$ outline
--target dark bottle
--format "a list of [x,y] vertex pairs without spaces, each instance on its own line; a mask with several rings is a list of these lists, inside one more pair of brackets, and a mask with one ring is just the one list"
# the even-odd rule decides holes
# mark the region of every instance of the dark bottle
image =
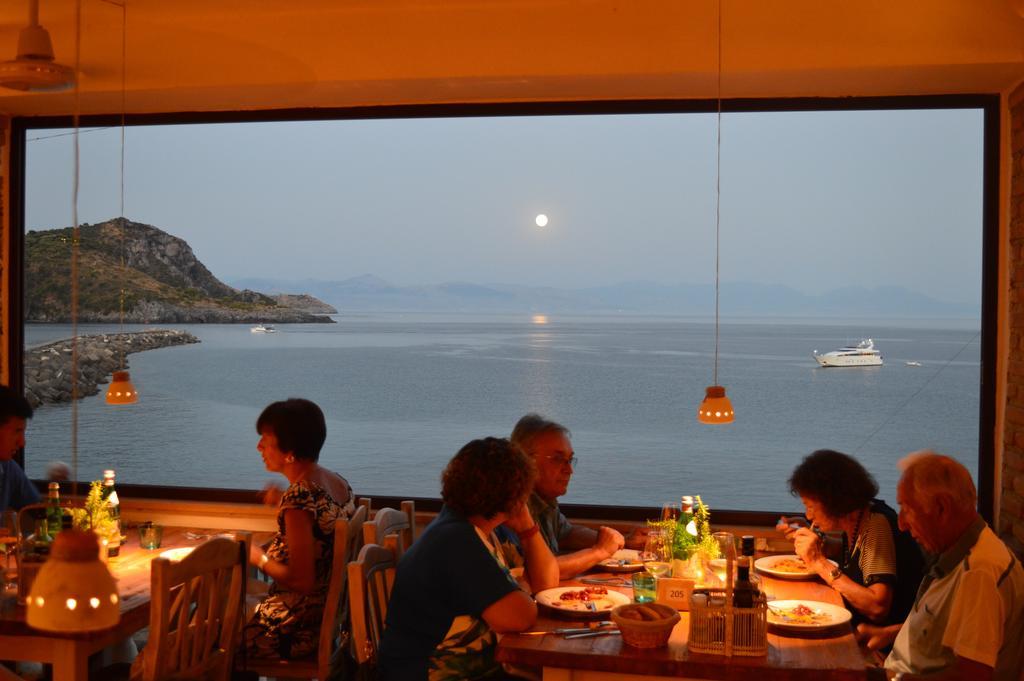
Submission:
[[750,569],[749,574],[751,583],[757,588],[760,589],[761,579],[754,568],[755,538],[751,535],[743,535],[741,541],[741,555],[746,556],[749,560]]
[[733,593],[733,606],[739,608],[752,608],[759,591],[750,581],[750,568],[751,566],[749,557],[743,556],[738,559],[737,564],[737,574],[736,581]]

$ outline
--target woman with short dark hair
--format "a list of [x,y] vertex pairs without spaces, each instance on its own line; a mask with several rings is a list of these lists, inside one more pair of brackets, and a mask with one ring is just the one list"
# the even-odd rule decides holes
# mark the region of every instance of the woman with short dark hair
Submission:
[[[493,657],[498,634],[526,630],[536,621],[537,609],[530,593],[558,586],[558,565],[525,506],[536,476],[533,460],[506,439],[488,438],[468,442],[449,463],[442,476],[443,509],[399,562],[380,653],[381,679],[462,679],[501,678],[505,673]],[[525,566],[525,582],[517,582],[510,570]]]
[[323,413],[315,403],[304,399],[293,398],[273,403],[264,409],[255,425],[260,437],[257,447],[268,471],[282,473],[290,484],[284,491],[272,486],[266,490],[265,502],[278,506],[278,531],[265,550],[253,544],[248,560],[273,579],[267,598],[260,603],[245,629],[245,640],[249,653],[257,657],[297,658],[307,655],[316,648],[330,578],[336,520],[350,517],[355,509],[353,493],[346,479],[316,463],[326,438],[326,426]]
[[[841,595],[854,612],[855,618],[880,623],[898,622],[904,619],[913,601],[921,575],[921,554],[912,538],[899,530],[896,512],[884,502],[875,498],[879,489],[874,477],[853,457],[833,450],[818,450],[805,457],[789,478],[790,492],[801,499],[812,527],[793,530],[790,519],[783,518],[779,527],[794,543],[796,552],[812,570]],[[845,533],[846,549],[835,565],[824,556],[822,537],[815,531]]]

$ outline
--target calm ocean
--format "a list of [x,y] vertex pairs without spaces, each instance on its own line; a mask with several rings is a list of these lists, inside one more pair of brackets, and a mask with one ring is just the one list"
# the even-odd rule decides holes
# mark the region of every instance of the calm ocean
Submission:
[[[391,314],[341,315],[335,325],[281,325],[277,334],[251,334],[248,325],[183,325],[203,342],[130,355],[130,370],[142,397],[135,407],[112,408],[98,395],[81,400],[79,414],[79,477],[98,479],[103,468],[115,467],[120,482],[258,489],[269,478],[256,449],[255,419],[266,403],[295,395],[319,402],[328,419],[328,438],[320,462],[346,476],[360,495],[438,496],[440,472],[453,453],[469,439],[489,435],[506,436],[521,414],[536,410],[570,427],[580,461],[565,502],[656,505],[685,493],[701,494],[710,507],[769,510],[796,509],[784,482],[801,456],[824,446],[856,455],[878,478],[884,497],[895,502],[896,461],[911,450],[932,448],[958,457],[975,472],[977,465],[980,341],[977,322],[823,322],[763,320],[721,325],[719,375],[738,413],[735,424],[717,427],[698,424],[695,414],[705,386],[711,383],[715,332],[708,321],[666,317],[550,317],[546,325],[534,324],[529,316]],[[70,405],[40,407],[30,425],[26,458],[31,476],[42,477],[47,461],[70,460]],[[831,350],[870,336],[886,360],[883,367],[820,369],[811,358],[812,350]],[[28,346],[71,335],[67,326],[27,325]],[[118,327],[80,325],[80,334],[116,331]]]

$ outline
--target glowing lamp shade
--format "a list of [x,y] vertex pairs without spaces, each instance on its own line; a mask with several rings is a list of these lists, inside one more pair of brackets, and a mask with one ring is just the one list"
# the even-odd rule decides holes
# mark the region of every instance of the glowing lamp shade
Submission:
[[719,424],[730,423],[734,421],[734,413],[732,405],[723,386],[707,386],[705,397],[701,403],[698,412],[698,420],[703,423],[712,424]]
[[134,386],[131,382],[128,371],[114,371],[112,380],[108,388],[106,396],[106,402],[110,404],[129,404],[136,403],[138,399],[138,394]]
[[115,581],[105,564],[99,560],[99,544],[95,532],[70,529],[60,532],[54,541],[49,558],[40,569],[32,585],[26,607],[27,623],[32,627],[46,631],[72,633],[104,630],[116,625],[120,618],[119,597]]

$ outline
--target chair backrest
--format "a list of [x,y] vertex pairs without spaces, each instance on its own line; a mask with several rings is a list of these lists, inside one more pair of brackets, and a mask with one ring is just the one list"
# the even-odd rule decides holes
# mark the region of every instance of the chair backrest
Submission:
[[356,662],[362,664],[375,657],[383,634],[388,602],[393,588],[397,558],[394,551],[376,544],[366,544],[361,549],[357,559],[348,565],[349,599],[351,614],[351,633]]
[[240,631],[241,600],[244,588],[243,569],[245,558],[241,552],[245,544],[218,536],[198,546],[189,555],[177,562],[157,557],[151,563],[151,580],[152,600],[150,616],[150,637],[143,656],[142,677],[143,681],[157,681],[173,678],[205,678],[221,681],[229,679]]
[[372,544],[383,545],[385,536],[389,534],[399,534],[399,554],[411,546],[414,540],[415,532],[415,518],[414,501],[402,501],[402,511],[391,508],[383,508],[377,511],[372,520],[366,521],[363,525],[363,538],[364,544]]
[[372,503],[372,499],[367,497],[359,497],[356,501],[357,507],[365,507],[369,515]]
[[323,612],[317,656],[318,679],[326,679],[329,673],[331,659],[335,652],[342,630],[347,625],[348,617],[347,564],[355,559],[362,544],[362,535],[361,528],[368,510],[364,507],[359,507],[349,520],[340,519],[335,522],[332,569],[325,607]]

